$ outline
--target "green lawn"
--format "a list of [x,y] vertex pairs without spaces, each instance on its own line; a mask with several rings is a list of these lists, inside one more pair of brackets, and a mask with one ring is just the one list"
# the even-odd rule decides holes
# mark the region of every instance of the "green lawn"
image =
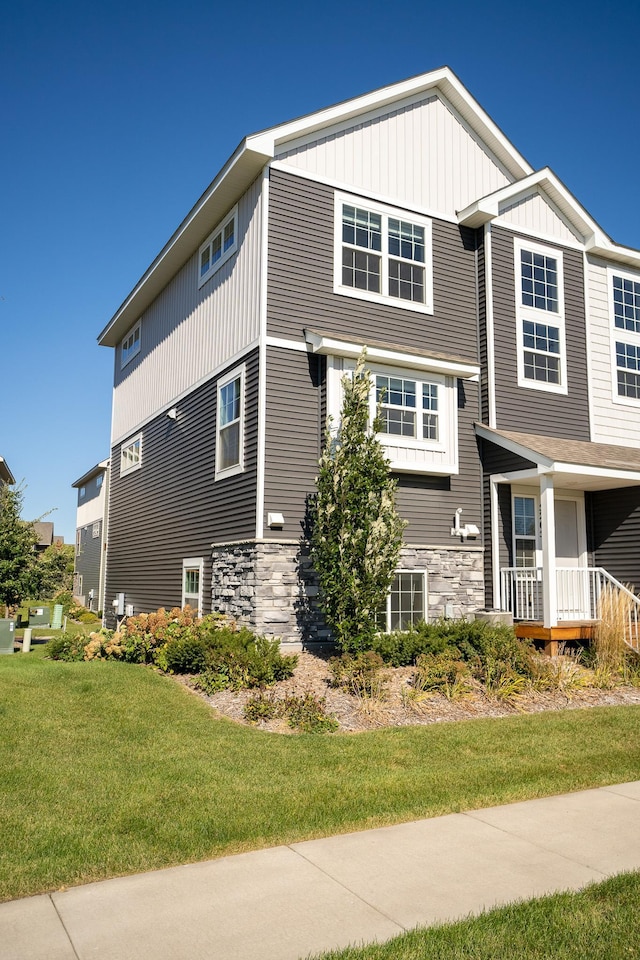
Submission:
[[38,647],[31,654],[0,657],[0,898],[6,899],[107,877],[307,838],[640,778],[640,711],[634,707],[605,708],[387,730],[356,735],[286,736],[264,733],[215,718],[206,704],[174,681],[147,668],[113,662],[66,663],[45,661]]
[[629,960],[640,956],[640,923],[638,919],[638,906],[640,902],[640,873],[618,876],[575,893],[565,893],[508,906],[459,923],[413,931],[383,944],[331,952],[316,960],[446,960],[573,960]]

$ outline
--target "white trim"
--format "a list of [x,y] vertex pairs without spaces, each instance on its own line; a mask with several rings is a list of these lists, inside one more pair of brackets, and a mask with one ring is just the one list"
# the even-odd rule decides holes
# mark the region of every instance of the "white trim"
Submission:
[[531,228],[503,220],[501,217],[491,221],[492,225],[497,226],[504,230],[531,238],[533,242],[538,241],[551,246],[559,244],[563,247],[581,252],[585,252],[585,244],[577,240],[561,239],[556,236],[540,232]]
[[493,609],[502,609],[500,566],[500,522],[498,488],[501,481],[499,475],[490,475],[490,500],[492,567],[493,605]]
[[492,241],[492,226],[489,222],[484,228],[485,242],[484,256],[485,260],[485,315],[487,347],[487,390],[489,426],[496,428],[497,424],[496,403],[495,340],[493,288]]
[[[216,378],[231,365],[236,364],[259,346],[260,340],[257,338],[244,347],[231,357],[215,367],[199,380],[192,384],[188,388],[176,395],[170,400],[164,403],[136,425],[134,430],[140,430],[155,419],[166,410],[177,404],[183,399],[194,393],[199,387]],[[124,439],[129,436],[131,431],[130,431],[111,441],[111,446],[115,447]],[[113,422],[113,408],[112,410],[112,424]]]
[[345,340],[339,337],[316,332],[311,329],[305,329],[305,339],[312,352],[317,354],[337,356],[357,360],[366,345],[367,359],[374,362],[380,362],[416,370],[450,375],[462,379],[471,379],[480,374],[480,365],[468,361],[422,356],[403,351],[368,345],[363,342]]
[[[134,357],[140,353],[141,345],[141,319],[139,319],[130,329],[120,342],[120,369],[122,369],[132,361]],[[125,357],[125,344],[132,339],[134,342]],[[132,348],[138,342],[134,349]],[[137,333],[137,341],[135,335]]]
[[[391,613],[391,589],[396,576],[403,574],[410,574],[422,576],[422,619],[428,623],[428,593],[427,580],[428,572],[426,568],[415,568],[411,569],[402,567],[394,570],[393,575],[393,579],[386,597],[385,607],[386,621],[384,632],[388,633],[392,632],[390,623]],[[402,629],[400,626],[394,629]]]
[[558,614],[557,601],[556,553],[555,546],[555,506],[553,477],[549,474],[541,475],[540,492],[540,519],[543,556],[546,560],[542,565],[543,589],[543,611],[544,627],[549,628],[557,625]]
[[266,346],[306,353],[311,352],[309,347],[304,341],[281,338],[270,336],[265,337]]
[[[433,294],[432,220],[408,213],[406,209],[379,204],[359,194],[336,192],[334,196],[334,275],[333,292],[339,295],[387,305],[393,307],[426,314],[434,314]],[[343,205],[348,205],[363,209],[381,217],[381,251],[361,249],[371,255],[380,257],[380,293],[342,284],[343,228]],[[423,264],[412,260],[405,261],[424,270],[424,303],[389,295],[389,262],[400,258],[392,256],[389,251],[388,234],[388,223],[390,219],[409,221],[424,231],[424,249],[425,259]]]
[[595,415],[595,406],[593,376],[593,351],[592,344],[593,328],[591,312],[589,264],[587,254],[583,251],[583,287],[585,306],[585,330],[587,373],[587,399],[590,430],[590,439],[594,441],[595,426],[596,422]]
[[[129,474],[141,468],[143,451],[142,442],[143,436],[141,431],[137,435],[131,436],[129,440],[120,444],[120,469],[119,474],[121,477]],[[138,444],[138,460],[123,470],[123,460],[124,452]]]
[[[215,463],[215,480],[223,479],[244,472],[245,406],[246,381],[246,363],[231,370],[217,381],[216,394],[217,398],[216,409]],[[240,408],[238,420],[239,428],[239,462],[224,468],[219,468],[218,464],[220,447],[220,393],[223,388],[236,380],[240,380],[239,392]],[[233,420],[230,424],[226,424],[225,428],[237,422]]]
[[[198,252],[198,290],[210,280],[224,264],[238,251],[238,204],[236,203],[200,246]],[[224,246],[224,233],[226,228],[233,220],[233,242],[225,251]],[[214,262],[213,258],[212,242],[219,237],[220,239],[220,255]],[[203,252],[208,249],[209,253],[209,266],[203,274],[201,262]]]
[[[607,301],[609,317],[609,323],[611,374],[611,388],[612,402],[617,405],[638,409],[640,405],[640,397],[636,398],[621,396],[618,392],[618,369],[617,360],[616,342],[621,342],[633,347],[640,351],[640,333],[615,326],[615,309],[613,291],[613,282],[614,276],[640,285],[640,274],[618,269],[608,264],[606,268],[607,288]],[[640,369],[637,374],[640,376]]]
[[197,613],[200,617],[203,611],[204,577],[204,557],[186,558],[182,560],[182,586],[181,590],[182,596],[182,608],[184,608],[187,602],[187,597],[191,597],[195,595],[185,593],[185,573],[189,570],[197,570],[199,575],[198,586],[199,586],[197,608]]
[[266,465],[267,365],[266,351],[267,345],[267,294],[268,272],[268,226],[269,204],[269,169],[268,165],[263,169],[262,186],[261,254],[260,277],[259,323],[258,390],[257,455],[256,480],[256,520],[255,527],[257,540],[264,536],[265,476]]
[[[519,387],[564,395],[568,394],[565,323],[563,267],[563,251],[557,248],[523,240],[519,236],[514,236],[514,275],[516,295],[517,382]],[[524,368],[523,322],[525,322],[557,327],[559,334],[559,374],[560,380],[558,384],[535,380],[525,377]],[[523,251],[554,258],[557,264],[558,296],[558,308],[557,312],[524,305],[522,297],[522,274],[521,255]]]

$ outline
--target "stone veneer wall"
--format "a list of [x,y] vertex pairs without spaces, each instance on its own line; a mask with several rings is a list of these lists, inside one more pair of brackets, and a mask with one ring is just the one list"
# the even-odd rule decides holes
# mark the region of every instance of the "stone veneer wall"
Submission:
[[[258,541],[252,540],[215,545],[212,549],[212,609],[224,612],[251,626],[259,633],[278,638],[285,644],[312,645],[326,643],[332,637],[317,606],[318,582],[310,560],[307,545],[298,541]],[[428,618],[432,620],[444,616],[447,605],[456,619],[484,608],[483,547],[469,545],[438,547],[407,545],[402,550],[399,567],[408,570],[426,570],[427,576]]]

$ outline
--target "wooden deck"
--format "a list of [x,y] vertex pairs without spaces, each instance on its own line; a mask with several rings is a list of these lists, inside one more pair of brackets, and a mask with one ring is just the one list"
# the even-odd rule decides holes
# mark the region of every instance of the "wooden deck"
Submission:
[[523,639],[529,639],[541,643],[546,654],[553,656],[558,655],[558,645],[563,642],[576,641],[587,643],[591,641],[596,624],[592,621],[565,621],[554,627],[545,627],[541,621],[523,621],[515,624],[516,636]]

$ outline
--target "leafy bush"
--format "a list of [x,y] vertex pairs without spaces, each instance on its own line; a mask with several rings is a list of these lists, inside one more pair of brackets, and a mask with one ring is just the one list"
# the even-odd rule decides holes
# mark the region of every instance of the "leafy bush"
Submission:
[[331,659],[329,665],[333,685],[348,693],[361,697],[382,698],[387,678],[381,672],[384,664],[382,658],[378,653],[371,651],[354,654],[346,654]]
[[188,673],[199,673],[207,667],[207,644],[195,629],[181,636],[168,640],[166,644],[158,650],[154,658],[157,665],[166,672],[183,674]]
[[417,669],[412,682],[413,687],[418,690],[424,692],[440,693],[452,700],[457,699],[469,691],[471,675],[469,665],[461,660],[454,657],[451,653],[445,652],[436,654],[429,653],[420,655],[417,662]]
[[62,633],[57,636],[48,642],[45,647],[45,655],[52,660],[71,662],[76,661],[81,661],[85,659],[85,649],[91,639],[79,634]]
[[270,640],[263,636],[255,635],[247,628],[235,629],[224,627],[212,631],[205,636],[207,647],[207,665],[210,670],[227,678],[227,685],[235,689],[267,686],[291,676],[297,663],[297,655],[281,655],[278,639]]
[[374,652],[378,653],[386,664],[395,667],[415,665],[419,656],[426,653],[436,654],[443,653],[450,645],[447,633],[442,629],[449,621],[441,621],[434,624],[420,623],[413,630],[378,634],[374,639],[371,648]]
[[89,610],[83,610],[79,615],[73,618],[82,623],[86,623],[99,622],[100,618],[93,612]]
[[281,706],[282,702],[261,692],[249,699],[245,705],[243,713],[246,720],[250,722],[257,722],[260,720],[267,720],[275,718],[281,714]]
[[333,732],[337,730],[339,725],[336,719],[326,712],[326,698],[316,697],[312,692],[308,692],[301,697],[291,696],[285,698],[283,702],[283,710],[291,727],[307,733],[316,733]]
[[229,685],[228,677],[224,674],[217,672],[213,669],[207,669],[195,676],[192,682],[195,689],[201,690],[208,695],[212,695],[228,687]]

